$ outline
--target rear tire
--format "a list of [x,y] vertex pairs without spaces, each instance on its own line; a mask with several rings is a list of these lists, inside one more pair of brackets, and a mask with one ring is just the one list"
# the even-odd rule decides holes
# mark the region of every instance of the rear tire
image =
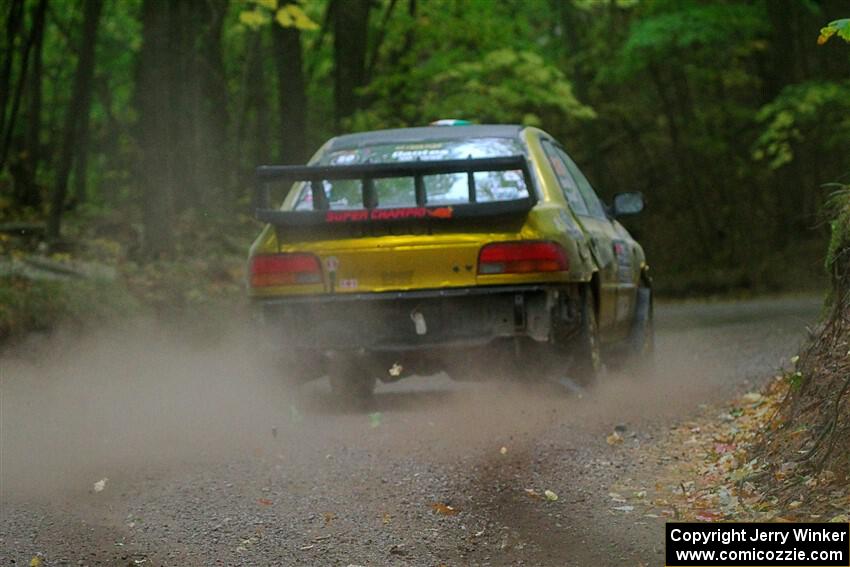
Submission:
[[582,296],[580,302],[580,327],[578,335],[573,339],[572,350],[573,356],[572,373],[576,381],[581,385],[586,387],[591,386],[597,382],[603,368],[597,318],[593,292],[588,286],[582,290]]
[[649,376],[655,371],[655,335],[652,290],[646,286],[642,286],[637,289],[638,303],[635,323],[629,338],[629,352],[626,365],[627,369],[632,369],[634,373],[640,376]]

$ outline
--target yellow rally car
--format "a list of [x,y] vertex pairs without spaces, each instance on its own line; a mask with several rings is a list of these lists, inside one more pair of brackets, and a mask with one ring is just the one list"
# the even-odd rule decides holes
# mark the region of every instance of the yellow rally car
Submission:
[[[306,166],[262,166],[257,169],[256,217],[267,224],[250,249],[249,290],[267,340],[285,356],[288,372],[302,380],[329,375],[333,389],[346,396],[370,395],[378,378],[389,382],[414,373],[421,375],[444,370],[457,379],[505,371],[537,378],[561,373],[585,384],[593,381],[603,364],[639,363],[651,354],[653,343],[651,282],[643,249],[616,219],[643,209],[640,193],[618,193],[608,209],[560,144],[541,129],[511,125],[458,125],[386,130],[339,136],[328,141]],[[271,205],[276,194],[283,204]]]

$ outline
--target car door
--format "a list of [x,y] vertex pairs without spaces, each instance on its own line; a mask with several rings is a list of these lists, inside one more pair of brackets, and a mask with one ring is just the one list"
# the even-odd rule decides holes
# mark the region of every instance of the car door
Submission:
[[630,331],[636,301],[635,252],[634,242],[623,227],[609,217],[604,207],[587,179],[562,148],[558,148],[559,153],[563,155],[569,169],[577,181],[579,191],[586,202],[593,218],[598,222],[597,228],[604,235],[599,238],[598,247],[606,247],[612,254],[605,257],[613,260],[613,269],[606,273],[610,279],[608,285],[614,296],[615,312],[613,325],[618,329],[618,336]]
[[600,288],[599,307],[599,324],[601,330],[609,332],[615,329],[617,321],[618,277],[618,264],[614,252],[615,233],[602,205],[587,181],[560,145],[552,139],[541,138],[541,144],[567,200],[589,238],[591,252],[598,268]]

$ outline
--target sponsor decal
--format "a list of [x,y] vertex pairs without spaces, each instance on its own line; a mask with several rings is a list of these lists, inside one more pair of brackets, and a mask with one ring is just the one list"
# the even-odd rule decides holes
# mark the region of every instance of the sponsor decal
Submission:
[[339,211],[327,211],[325,220],[330,223],[363,221],[368,220],[369,216],[368,210],[343,210]]
[[453,216],[453,207],[438,207],[434,208],[420,207],[406,207],[408,208],[346,210],[332,211],[327,211],[325,217],[326,222],[331,223],[360,222],[370,220],[380,221],[430,218],[449,219]]
[[440,208],[430,209],[429,214],[430,217],[448,219],[453,217],[453,211],[451,207],[438,207]]
[[618,269],[618,277],[621,282],[628,283],[632,281],[633,277],[633,272],[632,259],[629,248],[625,242],[621,241],[614,241],[613,246],[614,254],[617,259]]

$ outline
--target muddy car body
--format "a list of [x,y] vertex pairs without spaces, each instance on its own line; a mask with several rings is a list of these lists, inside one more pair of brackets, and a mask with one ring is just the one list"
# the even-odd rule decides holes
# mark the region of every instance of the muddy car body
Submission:
[[[639,193],[617,194],[610,209],[602,204],[579,169],[556,140],[537,128],[503,125],[395,129],[342,136],[329,140],[306,166],[264,166],[257,169],[256,217],[267,224],[250,249],[249,293],[264,327],[263,339],[284,354],[291,371],[306,379],[328,373],[335,388],[347,393],[369,393],[376,377],[385,380],[442,369],[459,378],[475,374],[471,360],[483,361],[484,372],[509,369],[537,374],[561,369],[586,382],[594,379],[604,355],[607,361],[636,360],[652,348],[652,290],[644,251],[616,219],[640,211],[644,204]],[[280,206],[271,205],[274,195],[283,195]]]

